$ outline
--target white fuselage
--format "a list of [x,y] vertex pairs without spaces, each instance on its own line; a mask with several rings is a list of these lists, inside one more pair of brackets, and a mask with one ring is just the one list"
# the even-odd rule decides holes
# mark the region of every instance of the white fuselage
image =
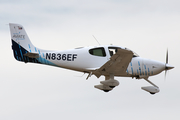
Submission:
[[[40,57],[39,59],[42,63],[51,65],[55,66],[69,69],[83,72],[87,72],[98,69],[99,68],[109,60],[111,56],[108,48],[110,47],[114,47],[124,49],[126,49],[118,46],[99,46],[95,47],[87,47],[74,49],[62,51],[55,51],[51,52],[45,51],[41,53],[41,51],[39,51]],[[165,63],[160,62],[148,59],[142,58],[138,56],[134,56],[129,64],[127,69],[126,74],[118,73],[120,74],[115,75],[115,76],[134,77],[146,77],[150,76],[155,75],[161,72],[165,69]],[[104,48],[106,55],[104,56],[99,56],[90,54],[90,50],[97,48]]]

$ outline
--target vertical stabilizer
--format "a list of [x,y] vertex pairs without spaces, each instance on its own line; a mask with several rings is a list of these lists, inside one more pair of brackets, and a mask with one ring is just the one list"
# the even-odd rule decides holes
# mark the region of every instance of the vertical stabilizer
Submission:
[[10,26],[11,40],[15,42],[25,49],[29,52],[36,52],[31,50],[34,50],[30,48],[34,48],[34,47],[29,38],[23,26],[22,25],[10,23],[9,26]]
[[30,53],[38,53],[37,49],[33,45],[30,40],[23,26],[18,24],[9,23],[10,29],[11,39],[12,43],[12,47],[15,59],[19,61],[28,62],[33,62],[37,63],[38,61],[36,59],[27,57],[28,56],[24,56],[25,54]]
[[28,62],[37,63],[50,65],[57,66],[57,65],[47,60],[45,56],[45,51],[48,52],[48,51],[36,48],[31,42],[23,26],[18,24],[9,23],[10,29],[11,38],[12,44],[13,54],[14,52],[14,58],[19,61],[25,62],[26,63]]

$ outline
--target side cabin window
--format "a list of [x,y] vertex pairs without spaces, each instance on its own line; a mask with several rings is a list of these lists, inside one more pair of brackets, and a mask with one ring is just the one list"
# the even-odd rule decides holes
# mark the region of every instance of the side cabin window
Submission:
[[115,54],[117,53],[115,52],[119,51],[117,50],[122,48],[114,47],[108,47],[109,52],[110,56],[114,55]]
[[101,48],[94,48],[89,50],[89,52],[91,55],[98,56],[105,57],[106,55],[105,51],[103,47],[99,47]]

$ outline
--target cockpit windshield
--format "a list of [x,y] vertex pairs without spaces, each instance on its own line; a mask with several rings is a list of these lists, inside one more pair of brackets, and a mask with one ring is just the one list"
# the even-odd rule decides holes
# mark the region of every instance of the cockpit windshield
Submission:
[[139,55],[133,51],[127,48],[124,48],[133,52],[133,57],[139,57]]

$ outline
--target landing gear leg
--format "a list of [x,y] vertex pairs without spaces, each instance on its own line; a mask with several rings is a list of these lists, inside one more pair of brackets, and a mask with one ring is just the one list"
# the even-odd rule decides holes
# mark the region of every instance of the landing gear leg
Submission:
[[160,91],[158,86],[153,83],[147,79],[144,79],[152,85],[154,86],[141,87],[141,89],[142,89],[150,93],[150,94],[154,94],[159,92]]
[[145,80],[151,84],[152,85],[158,88],[159,88],[159,87],[150,81],[146,78],[147,79],[143,79]]

